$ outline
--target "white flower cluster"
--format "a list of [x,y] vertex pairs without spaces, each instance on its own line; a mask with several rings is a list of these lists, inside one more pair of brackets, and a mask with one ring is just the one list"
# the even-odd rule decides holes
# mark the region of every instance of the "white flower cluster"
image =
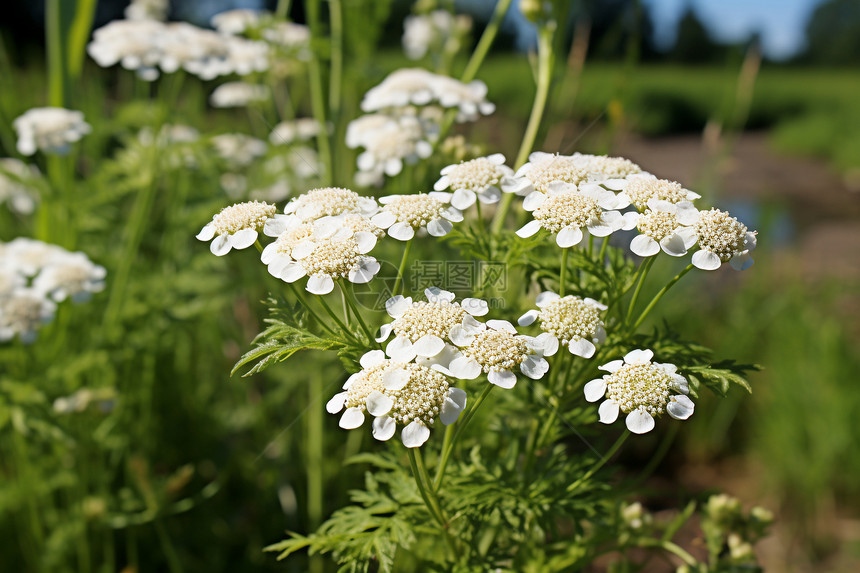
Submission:
[[25,215],[31,214],[35,209],[38,199],[38,194],[32,183],[40,176],[38,168],[34,165],[28,165],[16,158],[0,158],[0,204],[6,203],[7,207],[14,213]]
[[474,121],[481,115],[488,115],[494,111],[494,105],[486,100],[487,86],[478,81],[465,84],[447,76],[439,75],[420,68],[408,68],[394,71],[380,83],[365,94],[361,107],[366,114],[352,121],[347,128],[346,141],[348,148],[365,148],[358,158],[359,173],[356,180],[361,185],[379,185],[386,175],[392,176],[401,172],[404,163],[412,164],[430,155],[439,133],[445,109],[456,109],[458,122]]
[[[529,237],[544,229],[555,235],[557,244],[564,249],[583,243],[587,233],[596,237],[607,237],[616,231],[637,229],[638,233],[630,244],[631,252],[645,258],[662,252],[680,258],[696,247],[691,263],[700,269],[713,271],[728,261],[734,269],[745,270],[754,263],[749,253],[756,247],[756,234],[726,212],[715,209],[700,212],[692,203],[701,196],[674,182],[657,178],[624,158],[577,154],[566,156],[534,152],[502,190],[525,196],[522,208],[532,213],[532,219],[516,232],[521,238]],[[622,214],[629,206],[633,209]]]
[[622,412],[626,415],[626,426],[632,432],[639,434],[645,433],[655,428],[655,419],[667,412],[672,418],[685,420],[693,414],[694,404],[689,397],[689,385],[686,379],[677,373],[677,366],[652,362],[653,354],[652,350],[632,350],[621,360],[614,360],[598,368],[610,374],[588,382],[584,388],[586,400],[593,403],[605,397],[598,410],[601,423],[612,424]]
[[263,231],[266,222],[276,216],[277,206],[257,201],[251,201],[226,207],[213,217],[212,221],[206,224],[196,237],[200,241],[211,241],[210,248],[211,252],[219,257],[225,255],[232,249],[244,249],[254,244],[258,239],[259,233]]
[[298,142],[304,142],[312,139],[320,133],[320,123],[313,118],[305,117],[278,123],[272,130],[269,136],[269,142],[273,145],[287,145]]
[[91,131],[91,126],[84,121],[83,112],[54,107],[31,108],[13,121],[13,126],[18,134],[17,149],[23,155],[34,155],[38,149],[45,153],[58,154],[67,154],[71,144],[76,142]]
[[133,0],[125,9],[124,14],[126,19],[135,21],[146,20],[162,21],[166,20],[169,9],[169,0]]
[[582,298],[571,295],[563,297],[551,291],[545,291],[537,296],[536,305],[539,310],[530,310],[520,317],[518,324],[525,327],[539,320],[540,330],[550,335],[556,342],[549,345],[543,355],[554,355],[559,343],[567,346],[571,354],[591,359],[596,350],[596,345],[605,341],[606,333],[601,314],[608,307],[591,298]]
[[444,236],[452,230],[454,222],[459,222],[463,220],[462,212],[454,207],[448,205],[452,197],[449,193],[432,192],[428,194],[421,193],[408,195],[393,195],[379,198],[379,202],[383,205],[381,211],[372,217],[373,222],[381,228],[387,229],[389,236],[402,241],[408,241],[415,236],[416,231],[425,231],[431,235],[437,237]]
[[57,303],[70,299],[76,303],[87,302],[93,294],[104,289],[105,269],[93,263],[82,252],[70,252],[58,246],[27,238],[19,237],[8,243],[0,243],[0,342],[6,342],[18,335],[22,343],[29,344],[35,341],[39,329],[53,319]]
[[244,82],[228,82],[217,87],[210,96],[210,102],[213,107],[222,108],[243,107],[252,104],[266,101],[270,96],[270,91],[268,87],[264,85],[252,84]]
[[472,26],[472,20],[468,15],[462,14],[455,15],[445,10],[435,10],[426,14],[419,14],[407,16],[404,21],[404,31],[402,39],[403,47],[407,57],[413,60],[420,60],[431,51],[447,55],[456,53],[461,47],[465,38]]
[[264,141],[242,133],[230,133],[212,136],[211,141],[218,155],[229,164],[235,167],[246,167],[265,154],[267,150],[267,145]]
[[109,67],[119,63],[125,69],[135,71],[143,80],[152,81],[158,78],[161,72],[172,73],[182,69],[205,80],[233,73],[243,75],[268,70],[270,63],[270,46],[264,42],[220,34],[182,22],[165,23],[154,20],[115,20],[96,30],[87,51],[100,67]]
[[468,209],[478,201],[484,204],[494,204],[500,200],[502,192],[515,192],[518,188],[518,182],[514,177],[514,173],[512,169],[505,165],[505,157],[501,154],[494,154],[486,157],[482,157],[447,166],[442,169],[440,179],[433,185],[436,191],[451,189],[453,193],[451,200],[452,207],[462,210]]
[[277,19],[271,12],[265,10],[243,9],[234,9],[218,13],[211,18],[211,24],[220,33],[226,35],[241,35],[254,31],[267,42],[277,47],[299,52],[302,57],[309,47],[311,36],[310,30],[307,26]]

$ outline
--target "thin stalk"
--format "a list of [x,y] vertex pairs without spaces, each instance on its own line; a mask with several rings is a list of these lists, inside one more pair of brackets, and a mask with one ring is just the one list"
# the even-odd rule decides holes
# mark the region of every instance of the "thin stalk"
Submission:
[[287,19],[289,15],[291,3],[291,0],[278,0],[275,13],[276,18],[281,19]]
[[350,316],[349,309],[347,304],[346,297],[344,290],[340,288],[343,314],[348,327],[350,324]]
[[[314,376],[308,376],[308,400],[311,405],[307,414],[307,430],[306,434],[307,452],[306,478],[307,482],[307,506],[308,522],[310,530],[314,530],[322,523],[323,511],[323,484],[324,432],[323,411],[316,402],[320,385],[318,377]],[[322,563],[317,555],[311,559],[311,571],[322,571]]]
[[374,342],[374,338],[359,311],[355,302],[353,293],[350,289],[348,295],[345,294],[347,289],[344,289],[342,282],[338,282],[338,285],[344,295],[344,299],[351,309],[360,326],[368,338],[368,343],[372,344]]
[[345,334],[354,340],[354,341],[359,342],[352,333],[334,312],[326,302],[323,295],[318,297],[318,299],[326,312],[335,322],[342,330],[344,334]]
[[647,538],[637,540],[636,545],[642,547],[660,548],[673,554],[682,559],[687,566],[694,567],[698,567],[698,561],[690,553],[671,541]]
[[336,120],[340,113],[341,101],[341,86],[343,74],[343,13],[341,0],[329,0],[331,56],[330,82],[329,85],[329,109],[332,117]]
[[568,248],[562,248],[561,260],[560,267],[559,290],[559,295],[563,297],[565,294],[565,277],[567,269],[568,258],[569,250]]
[[[323,184],[330,183],[333,165],[333,159],[326,121],[326,105],[322,81],[322,69],[319,58],[316,52],[312,50],[312,56],[308,66],[312,113],[319,126],[317,137],[317,142],[323,163],[324,172],[320,175]],[[310,29],[313,37],[319,37],[320,33],[319,18],[319,0],[309,0],[305,6]]]
[[468,83],[474,79],[494,40],[499,30],[501,24],[511,4],[511,0],[498,0],[493,13],[461,77],[461,81]]
[[[544,113],[551,85],[553,53],[552,44],[555,29],[544,25],[538,32],[538,68],[537,91],[525,133],[515,163],[515,170],[525,163],[533,148]],[[501,230],[508,211],[512,203],[514,195],[510,193],[505,193],[502,199],[491,226],[491,233],[496,234]]]
[[663,296],[687,273],[694,268],[691,262],[657,293],[636,321],[631,330],[634,331],[639,327],[651,311]]
[[651,257],[643,263],[637,271],[638,277],[636,280],[636,286],[632,297],[628,307],[627,313],[624,320],[624,324],[628,323],[631,317],[646,277],[650,269],[654,262],[655,258]]
[[443,449],[437,469],[433,486],[436,492],[441,486],[446,468],[451,454],[458,438],[466,426],[467,426],[482,403],[495,386],[494,384],[487,383],[473,405],[458,424],[453,436],[449,442],[447,448]]
[[410,238],[406,243],[401,260],[398,270],[395,284],[391,294],[394,296],[399,294],[399,290],[402,280],[403,274],[408,257],[412,245],[412,241]]
[[164,555],[168,563],[168,567],[171,573],[182,573],[183,569],[181,563],[174,546],[165,528],[161,517],[155,517],[154,524],[157,535]]
[[592,476],[612,458],[631,434],[630,429],[625,429],[624,433],[620,436],[605,455],[585,474],[580,478],[567,487],[567,492],[574,492],[581,484]]
[[86,44],[90,33],[97,3],[96,0],[78,0],[74,16],[69,29],[67,49],[68,59],[68,68],[70,79],[78,79],[81,74],[85,53]]
[[600,250],[598,254],[597,262],[603,265],[605,260],[605,255],[607,248],[609,244],[609,237],[604,237],[601,246]]
[[64,49],[63,42],[64,36],[62,26],[62,0],[47,0],[45,6],[45,26],[49,80],[49,105],[56,107],[65,107],[66,73],[66,68],[63,56]]
[[441,527],[445,530],[447,525],[445,520],[433,502],[429,494],[429,488],[425,485],[421,470],[419,468],[415,452],[416,448],[408,448],[407,451],[413,475],[420,494],[428,510]]
[[335,334],[335,330],[331,327],[315,312],[301,292],[293,283],[286,283],[293,292],[298,300],[317,322],[324,328],[332,334]]

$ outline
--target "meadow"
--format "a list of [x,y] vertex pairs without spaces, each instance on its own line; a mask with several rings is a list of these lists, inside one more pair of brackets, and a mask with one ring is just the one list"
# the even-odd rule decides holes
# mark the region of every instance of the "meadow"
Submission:
[[[351,187],[358,151],[345,145],[346,123],[359,115],[362,96],[393,70],[412,64],[399,53],[374,53],[371,38],[346,38],[358,48],[347,56],[332,120],[329,170],[294,180],[277,140],[248,161],[214,151],[209,136],[237,131],[265,140],[284,112],[306,117],[316,112],[314,74],[284,72],[291,88],[271,105],[218,110],[206,102],[220,80],[200,80],[181,71],[146,83],[127,70],[100,68],[88,57],[78,78],[63,85],[68,107],[82,111],[93,130],[66,157],[36,155],[40,207],[34,216],[0,207],[0,242],[30,236],[85,253],[108,272],[104,290],[82,305],[63,303],[32,345],[16,340],[0,343],[0,560],[3,571],[335,571],[330,556],[297,551],[281,562],[263,548],[282,540],[285,531],[308,536],[338,509],[357,499],[377,509],[374,520],[393,512],[382,492],[391,487],[410,508],[421,504],[417,489],[396,489],[404,471],[374,482],[368,467],[388,468],[403,449],[388,454],[363,431],[341,431],[322,410],[344,379],[350,356],[304,352],[244,378],[252,360],[230,374],[262,329],[303,313],[280,282],[272,280],[253,249],[218,258],[194,236],[213,215],[251,189],[270,189],[289,176],[289,198],[327,181]],[[673,520],[691,499],[706,507],[709,495],[721,491],[738,497],[743,507],[763,506],[776,514],[771,535],[756,546],[760,563],[773,570],[854,570],[860,557],[856,526],[860,431],[854,422],[860,399],[852,384],[857,367],[857,275],[805,274],[799,229],[779,245],[768,244],[781,216],[792,220],[797,204],[754,205],[759,241],[755,267],[739,275],[728,269],[678,285],[662,315],[643,322],[642,338],[665,333],[712,348],[714,362],[730,358],[764,367],[748,374],[753,393],[732,386],[724,400],[703,391],[692,419],[665,425],[622,450],[609,472],[660,519]],[[752,92],[738,91],[741,58],[720,68],[589,62],[575,78],[559,65],[534,150],[612,154],[615,140],[628,132],[655,138],[701,133],[709,122],[719,122],[727,148],[746,130],[765,130],[775,153],[818,158],[841,176],[860,168],[859,77],[849,70],[764,66],[755,76]],[[477,73],[497,111],[453,131],[467,139],[454,145],[461,158],[501,152],[513,162],[536,94],[526,56],[490,53]],[[0,55],[0,156],[18,156],[12,119],[50,100],[49,72],[39,60],[14,64],[6,53]],[[491,466],[492,452],[507,451],[489,436],[529,429],[515,402],[498,397],[511,428],[482,411],[466,435],[473,465],[456,465],[458,484],[466,492],[468,473]],[[451,157],[440,154],[385,180],[388,193],[430,189]],[[416,244],[412,258],[455,257],[481,236],[464,234],[445,246]],[[428,524],[394,570],[409,570],[434,550]],[[485,483],[489,495],[511,495],[510,520],[541,520],[541,509],[519,507],[514,486],[500,494]],[[203,138],[159,144],[160,131],[168,124],[191,125]],[[671,261],[659,260],[643,296],[651,296],[678,271]],[[557,561],[530,561],[532,570],[576,570],[583,557],[572,553]],[[581,456],[588,453],[576,437],[559,430],[559,444]],[[699,517],[675,529],[686,539],[695,538]],[[398,261],[402,250],[386,243],[377,257]],[[590,428],[586,434],[607,452],[612,442]],[[242,191],[232,190],[224,174],[241,176]],[[474,542],[493,556],[492,535]],[[700,185],[711,189],[713,175],[704,165]],[[601,571],[610,565],[597,557],[587,567]],[[395,551],[374,537],[379,556]],[[574,421],[590,415],[577,406],[570,410]],[[389,264],[379,276],[400,277]],[[467,62],[454,59],[455,78]],[[548,506],[549,492],[532,494]],[[625,277],[621,257],[612,270]],[[499,481],[517,482],[500,469]],[[300,162],[319,165],[307,154]],[[588,514],[585,504],[570,511]]]

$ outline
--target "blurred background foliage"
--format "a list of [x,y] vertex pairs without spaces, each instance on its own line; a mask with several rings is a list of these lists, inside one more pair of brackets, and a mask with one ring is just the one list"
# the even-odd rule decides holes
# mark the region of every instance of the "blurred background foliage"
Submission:
[[[192,235],[228,200],[218,186],[219,169],[206,147],[194,148],[200,166],[196,171],[130,161],[121,151],[140,127],[178,120],[206,132],[249,131],[246,115],[203,105],[215,82],[185,81],[174,107],[134,101],[131,72],[99,69],[87,59],[81,81],[72,87],[74,104],[95,127],[82,144],[75,209],[79,232],[75,247],[110,269],[125,269],[127,282],[83,307],[64,307],[56,322],[40,334],[38,358],[21,347],[0,349],[0,567],[4,571],[92,571],[95,563],[115,563],[126,571],[306,571],[304,558],[279,564],[260,550],[288,530],[306,532],[343,502],[365,468],[340,465],[345,453],[358,451],[360,433],[328,432],[324,483],[308,483],[304,465],[305,407],[320,407],[342,376],[339,364],[297,363],[246,379],[228,378],[230,368],[259,330],[269,281],[253,253],[217,260]],[[767,569],[855,571],[860,567],[860,425],[856,374],[860,368],[860,225],[860,4],[854,0],[820,1],[808,20],[805,49],[786,62],[761,59],[757,34],[731,46],[716,41],[693,5],[687,3],[673,46],[655,47],[650,11],[634,0],[576,2],[562,44],[550,112],[537,147],[549,151],[625,154],[659,176],[678,179],[760,231],[756,267],[740,276],[724,271],[716,281],[692,281],[678,290],[664,309],[671,327],[725,355],[766,367],[752,376],[753,397],[732,393],[727,401],[705,400],[679,436],[666,426],[626,450],[619,464],[642,465],[662,443],[675,444],[648,483],[651,505],[719,489],[777,511],[776,533],[757,548]],[[11,2],[0,25],[0,155],[15,155],[11,119],[47,100],[41,2]],[[478,76],[487,83],[498,113],[469,128],[467,141],[513,156],[534,94],[527,57],[515,52],[515,30],[507,27]],[[377,4],[380,53],[355,33],[344,107],[345,115],[355,110],[362,93],[393,69],[409,64],[400,51],[401,22],[412,4],[401,0]],[[50,414],[53,401],[83,388],[103,392],[109,411],[93,406],[66,417]],[[174,0],[172,17],[192,20],[219,3]],[[26,233],[27,221],[1,213],[0,241]],[[94,25],[120,17],[125,1],[99,0]],[[326,507],[309,510],[303,501],[308,488],[323,487]],[[474,2],[461,5],[474,14],[477,39],[488,11]],[[144,216],[141,236],[130,238],[128,220]],[[303,2],[293,2],[291,18],[304,21]],[[342,149],[343,174],[355,157]],[[308,392],[306,377],[319,380],[318,392]],[[140,190],[149,186],[155,191],[143,204]],[[152,93],[169,88],[165,77]]]

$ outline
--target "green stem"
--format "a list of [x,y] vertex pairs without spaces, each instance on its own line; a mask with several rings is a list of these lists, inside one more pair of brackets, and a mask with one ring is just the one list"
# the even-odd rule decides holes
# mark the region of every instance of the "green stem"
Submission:
[[341,329],[343,333],[351,338],[356,342],[359,342],[352,333],[334,312],[326,302],[323,294],[317,298],[326,312],[335,322]]
[[[537,91],[525,133],[514,165],[516,170],[525,163],[533,148],[544,113],[551,85],[553,56],[552,43],[555,28],[544,26],[539,29],[538,36],[538,68]],[[514,194],[506,193],[502,198],[491,227],[491,234],[498,234],[504,223],[505,218],[513,200]]]
[[600,250],[598,254],[597,262],[602,265],[604,265],[606,251],[609,244],[609,237],[604,237],[601,246]]
[[654,539],[641,539],[636,542],[636,546],[643,547],[660,548],[677,556],[683,560],[685,564],[691,567],[698,567],[699,563],[691,554],[676,544],[670,541]]
[[330,333],[335,334],[335,330],[315,312],[301,292],[293,283],[286,283],[293,292],[298,300],[315,320]]
[[97,3],[96,0],[78,0],[74,16],[69,29],[68,42],[67,46],[68,58],[67,64],[70,78],[75,80],[80,77],[84,60],[86,46],[90,33]]
[[407,451],[413,475],[420,494],[428,510],[441,527],[445,530],[447,525],[444,518],[435,505],[429,493],[429,488],[425,484],[422,472],[418,464],[416,453],[416,448],[408,448]]
[[374,344],[374,338],[360,313],[354,300],[354,295],[350,289],[348,294],[346,294],[347,289],[344,288],[343,283],[339,280],[338,285],[344,297],[344,299],[351,309],[353,314],[356,318],[367,337],[368,344]]
[[165,557],[168,563],[168,567],[171,573],[182,573],[183,569],[180,560],[173,544],[165,528],[161,517],[155,517],[154,524],[161,547]]
[[47,0],[45,6],[45,26],[49,80],[49,105],[56,107],[65,107],[66,69],[63,53],[64,49],[63,43],[64,37],[62,22],[62,0]]
[[330,84],[329,87],[329,109],[335,121],[339,114],[341,105],[341,85],[343,74],[343,17],[341,0],[329,0],[331,54]]
[[[326,121],[326,107],[322,82],[322,69],[319,57],[316,52],[312,50],[312,56],[308,66],[312,113],[319,126],[317,137],[317,143],[323,164],[324,172],[320,175],[323,185],[330,183],[333,164],[333,159]],[[319,14],[319,0],[309,0],[306,4],[306,11],[309,25],[313,37],[320,37]]]
[[511,4],[511,0],[498,0],[495,7],[494,12],[483,33],[461,77],[461,81],[468,83],[474,79],[494,40],[499,30],[501,24]]
[[591,477],[611,459],[624,443],[631,433],[629,429],[625,429],[624,433],[620,436],[605,455],[585,474],[580,478],[570,485],[567,489],[568,492],[574,492],[580,485]]
[[412,244],[412,240],[410,238],[406,243],[401,260],[398,270],[395,284],[391,294],[395,296],[399,294],[399,290],[402,280],[403,275]]
[[275,13],[276,18],[283,20],[288,18],[290,10],[291,0],[278,0]]
[[663,296],[686,274],[695,267],[690,263],[657,293],[636,321],[631,330],[634,331],[639,327],[651,311]]
[[308,522],[311,530],[315,530],[322,521],[323,511],[323,472],[322,468],[324,443],[323,439],[324,425],[322,410],[316,402],[318,397],[318,391],[321,386],[317,376],[308,376],[308,396],[310,407],[308,411],[306,440],[307,446],[307,465],[306,470],[308,503],[307,501]]
[[650,269],[654,262],[655,258],[653,256],[641,264],[637,272],[638,277],[633,278],[636,285],[634,292],[628,307],[627,313],[624,319],[624,324],[628,323],[631,317],[646,277]]
[[559,290],[559,295],[563,297],[565,292],[565,274],[566,276],[569,249],[565,248],[562,248],[561,260],[560,267]]
[[462,421],[458,422],[456,430],[447,447],[443,449],[437,469],[437,471],[433,485],[434,491],[438,491],[441,486],[450,456],[457,441],[463,430],[469,423],[482,403],[495,386],[494,384],[487,383],[473,405],[463,417]]

